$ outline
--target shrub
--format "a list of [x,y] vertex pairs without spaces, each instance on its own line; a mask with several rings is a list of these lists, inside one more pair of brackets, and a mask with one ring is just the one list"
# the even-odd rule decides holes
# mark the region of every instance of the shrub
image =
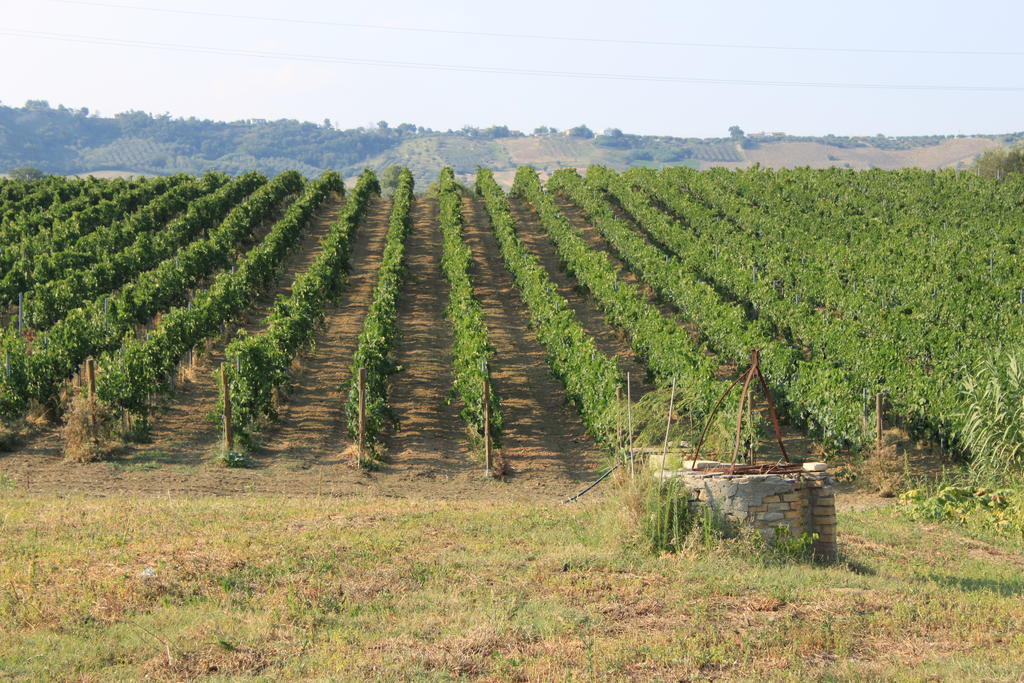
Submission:
[[925,489],[912,489],[900,496],[900,502],[912,518],[927,521],[950,521],[962,524],[977,525],[994,531],[1024,535],[1024,488],[998,488],[952,484],[943,486],[933,492]]

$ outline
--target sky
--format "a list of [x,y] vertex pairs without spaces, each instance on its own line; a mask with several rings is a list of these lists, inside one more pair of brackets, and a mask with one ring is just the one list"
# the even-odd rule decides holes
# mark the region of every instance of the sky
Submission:
[[692,137],[724,136],[734,123],[748,132],[781,131],[796,135],[903,135],[1001,133],[1024,130],[1024,48],[1019,47],[1024,3],[978,1],[712,2],[634,0],[624,3],[521,0],[502,3],[462,0],[351,2],[240,0],[0,0],[0,102],[14,107],[34,98],[109,115],[130,110],[224,120],[287,118],[332,123],[342,128],[407,122],[440,130],[501,125],[528,132],[541,125],[566,128],[585,123],[597,132],[614,126],[627,132]]

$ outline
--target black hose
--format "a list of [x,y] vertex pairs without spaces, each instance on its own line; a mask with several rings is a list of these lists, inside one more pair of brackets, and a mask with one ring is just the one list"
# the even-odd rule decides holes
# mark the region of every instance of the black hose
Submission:
[[623,464],[621,462],[616,464],[604,472],[599,478],[575,495],[564,500],[563,503],[569,503],[578,499],[606,478],[615,470]]

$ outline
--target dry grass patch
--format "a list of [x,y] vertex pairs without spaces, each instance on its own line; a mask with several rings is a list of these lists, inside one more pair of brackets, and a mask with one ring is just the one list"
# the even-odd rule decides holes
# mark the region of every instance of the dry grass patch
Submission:
[[971,540],[943,527],[922,527],[887,509],[840,514],[840,539],[847,562],[825,567],[754,556],[746,544],[723,541],[677,555],[653,555],[606,501],[572,506],[487,501],[455,502],[376,498],[263,497],[183,498],[38,496],[0,491],[0,556],[14,560],[0,563],[0,670],[15,678],[127,679],[267,678],[272,679],[481,679],[486,680],[764,678],[1012,678],[1024,654],[1024,584],[1020,578],[1024,544]]
[[896,444],[886,443],[880,450],[871,453],[866,459],[862,468],[867,480],[880,496],[884,498],[892,498],[905,489],[910,473],[909,461],[905,452],[901,451]]
[[276,659],[275,654],[224,643],[186,652],[173,653],[168,649],[165,653],[156,655],[141,666],[141,674],[147,679],[180,681],[185,680],[194,680],[211,676],[249,676],[258,674],[271,665]]
[[121,446],[120,441],[115,438],[112,417],[106,407],[98,400],[83,393],[77,393],[72,397],[70,405],[64,415],[64,424],[61,431],[65,458],[69,461],[83,463],[107,459]]

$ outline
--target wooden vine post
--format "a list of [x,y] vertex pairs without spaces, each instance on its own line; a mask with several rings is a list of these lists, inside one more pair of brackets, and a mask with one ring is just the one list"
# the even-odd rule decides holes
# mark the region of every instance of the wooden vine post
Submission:
[[663,483],[665,479],[665,472],[669,439],[671,427],[675,393],[676,389],[676,378],[673,377],[669,404],[667,414],[665,437],[664,439],[660,473],[659,481],[659,485]]
[[862,432],[866,434],[868,429],[869,410],[868,405],[868,390],[866,387],[863,392],[861,424],[862,422]]
[[90,400],[94,401],[96,397],[96,391],[95,368],[94,359],[90,356],[86,361],[86,371],[89,395]]
[[883,394],[879,391],[876,395],[876,453],[881,453],[883,442]]
[[491,443],[490,420],[491,413],[490,406],[490,389],[487,371],[486,361],[483,361],[483,431],[485,463],[485,476],[492,477],[492,452]]
[[95,368],[94,359],[90,356],[86,361],[86,372],[88,385],[89,407],[91,418],[91,422],[95,437],[97,426],[96,401],[96,391]]
[[222,363],[221,368],[221,382],[223,393],[224,408],[223,413],[223,422],[226,452],[229,453],[233,450],[234,445],[233,440],[232,413],[232,408],[230,390],[230,385],[228,380],[226,363]]
[[359,370],[358,381],[359,404],[358,425],[358,438],[357,465],[361,462],[365,454],[366,409],[366,369],[362,366]]

